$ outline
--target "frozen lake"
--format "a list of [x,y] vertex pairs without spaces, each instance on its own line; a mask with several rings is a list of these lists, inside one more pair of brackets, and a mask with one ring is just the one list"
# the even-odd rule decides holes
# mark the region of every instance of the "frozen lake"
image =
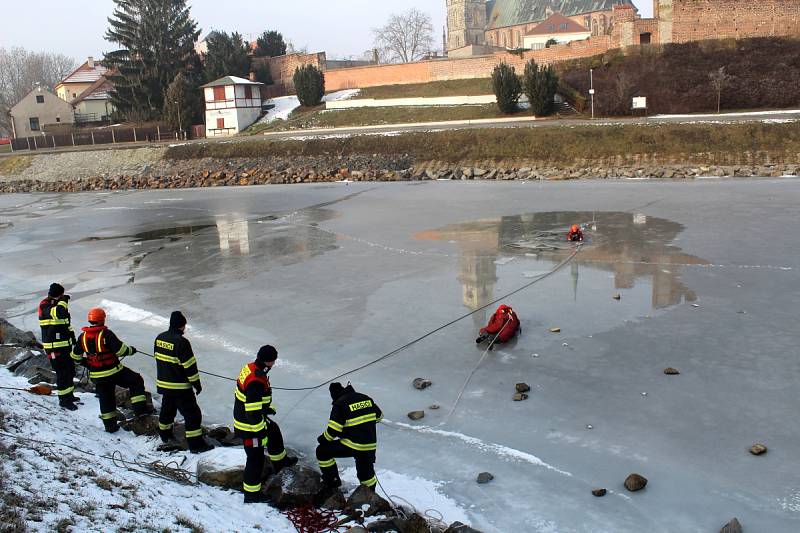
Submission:
[[[551,276],[504,300],[521,316],[523,336],[485,356],[451,416],[453,402],[483,353],[473,340],[496,306],[477,313],[385,360],[344,379],[376,399],[393,425],[379,427],[378,475],[426,478],[462,510],[450,509],[448,519],[464,518],[486,532],[710,532],[737,516],[747,531],[791,532],[800,530],[800,362],[797,345],[800,274],[800,181],[794,179],[674,182],[465,183],[449,182],[340,184],[164,191],[0,196],[0,312],[19,326],[38,331],[34,308],[51,281],[67,286],[75,323],[82,325],[87,309],[102,304],[110,313],[108,325],[125,341],[149,353],[170,312],[178,308],[187,315],[200,369],[233,377],[263,343],[277,346],[281,359],[271,375],[274,387],[312,386],[368,362],[553,270],[574,251],[556,239],[574,223],[584,223],[589,241],[573,259]],[[326,423],[330,404],[326,386],[315,393],[275,391],[278,419],[289,445],[309,455]],[[231,424],[232,383],[206,375],[200,401],[207,422]],[[644,492],[627,493],[621,483],[633,471],[651,480]],[[146,375],[152,390],[155,364],[139,354],[125,363]],[[530,400],[510,401],[517,381],[531,384]],[[419,392],[410,385],[417,376],[432,379],[433,387]],[[766,456],[754,457],[746,450],[757,441],[770,447]],[[474,478],[485,470],[496,476],[490,484],[478,485]],[[411,423],[405,413],[423,408],[425,419]],[[606,498],[593,498],[591,488],[609,488]],[[666,366],[681,370],[678,376],[663,375]]]

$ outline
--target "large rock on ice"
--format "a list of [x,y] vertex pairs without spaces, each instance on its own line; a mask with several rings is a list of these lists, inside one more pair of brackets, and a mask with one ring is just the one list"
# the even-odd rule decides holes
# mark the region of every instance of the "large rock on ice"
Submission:
[[734,518],[720,530],[720,533],[742,533],[743,531],[742,527],[740,523],[737,518]]
[[276,507],[280,509],[289,509],[313,504],[316,497],[321,492],[323,487],[320,473],[315,470],[305,466],[296,466],[286,468],[270,479],[264,491]]
[[371,489],[360,484],[359,486],[348,499],[345,509],[345,513],[351,516],[356,516],[359,511],[363,511],[364,516],[389,515],[395,514],[390,504]]
[[243,448],[217,448],[202,455],[197,464],[197,477],[200,482],[214,486],[237,490],[242,489],[244,466],[247,459]]
[[460,522],[454,522],[444,533],[481,533],[480,531],[473,528]]
[[645,488],[648,483],[647,478],[636,473],[631,473],[626,479],[624,483],[625,488],[629,491],[634,492],[639,491]]

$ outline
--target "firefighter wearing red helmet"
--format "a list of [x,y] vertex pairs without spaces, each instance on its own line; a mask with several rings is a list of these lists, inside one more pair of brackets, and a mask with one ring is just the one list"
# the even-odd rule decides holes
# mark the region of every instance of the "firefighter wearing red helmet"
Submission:
[[500,305],[489,321],[486,327],[480,329],[480,335],[475,342],[479,344],[485,341],[489,340],[492,344],[509,342],[520,330],[520,321],[513,309],[509,306],[505,305]]
[[72,350],[71,357],[76,362],[88,368],[90,379],[94,382],[100,405],[101,417],[107,432],[114,433],[120,428],[117,421],[116,386],[130,390],[130,401],[137,416],[148,414],[149,410],[146,402],[144,381],[141,375],[121,365],[120,359],[137,353],[136,348],[127,345],[118,339],[116,335],[105,326],[106,314],[102,308],[92,308],[88,314],[89,326],[82,328],[82,332]]
[[566,239],[570,242],[584,242],[584,236],[582,231],[580,227],[576,224],[571,227]]

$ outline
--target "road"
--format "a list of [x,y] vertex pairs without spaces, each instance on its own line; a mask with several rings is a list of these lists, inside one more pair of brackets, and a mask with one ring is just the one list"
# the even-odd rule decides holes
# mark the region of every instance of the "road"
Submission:
[[[294,140],[311,139],[321,136],[349,136],[370,134],[409,133],[434,130],[438,131],[466,129],[499,128],[520,128],[601,126],[647,124],[721,124],[751,122],[784,122],[800,120],[800,110],[779,110],[773,111],[713,114],[681,115],[662,115],[650,117],[600,118],[594,120],[582,118],[568,119],[540,119],[532,118],[490,119],[477,120],[353,127],[331,128],[277,132],[268,132],[261,135],[180,141],[180,144],[210,143],[217,142],[247,142],[257,140]],[[124,144],[58,148],[38,150],[32,153],[41,153],[129,149],[164,146],[166,143],[130,143]],[[13,154],[0,154],[0,159]],[[16,153],[31,153],[25,151]]]

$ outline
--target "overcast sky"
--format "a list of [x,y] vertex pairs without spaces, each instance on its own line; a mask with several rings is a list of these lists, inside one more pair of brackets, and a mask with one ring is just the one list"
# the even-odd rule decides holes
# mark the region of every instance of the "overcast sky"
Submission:
[[[441,33],[445,20],[445,0],[398,0],[391,2],[384,0],[190,0],[192,14],[205,35],[211,29],[239,32],[254,39],[256,35],[267,29],[277,29],[298,48],[307,47],[309,51],[326,51],[330,58],[360,56],[372,47],[372,28],[380,26],[390,14],[416,7],[429,13],[433,19],[437,43],[441,40]],[[88,56],[100,57],[113,48],[103,37],[114,4],[112,0],[0,0],[0,47],[20,46],[33,51],[61,52],[80,60]],[[651,16],[652,0],[635,0],[643,16]]]

